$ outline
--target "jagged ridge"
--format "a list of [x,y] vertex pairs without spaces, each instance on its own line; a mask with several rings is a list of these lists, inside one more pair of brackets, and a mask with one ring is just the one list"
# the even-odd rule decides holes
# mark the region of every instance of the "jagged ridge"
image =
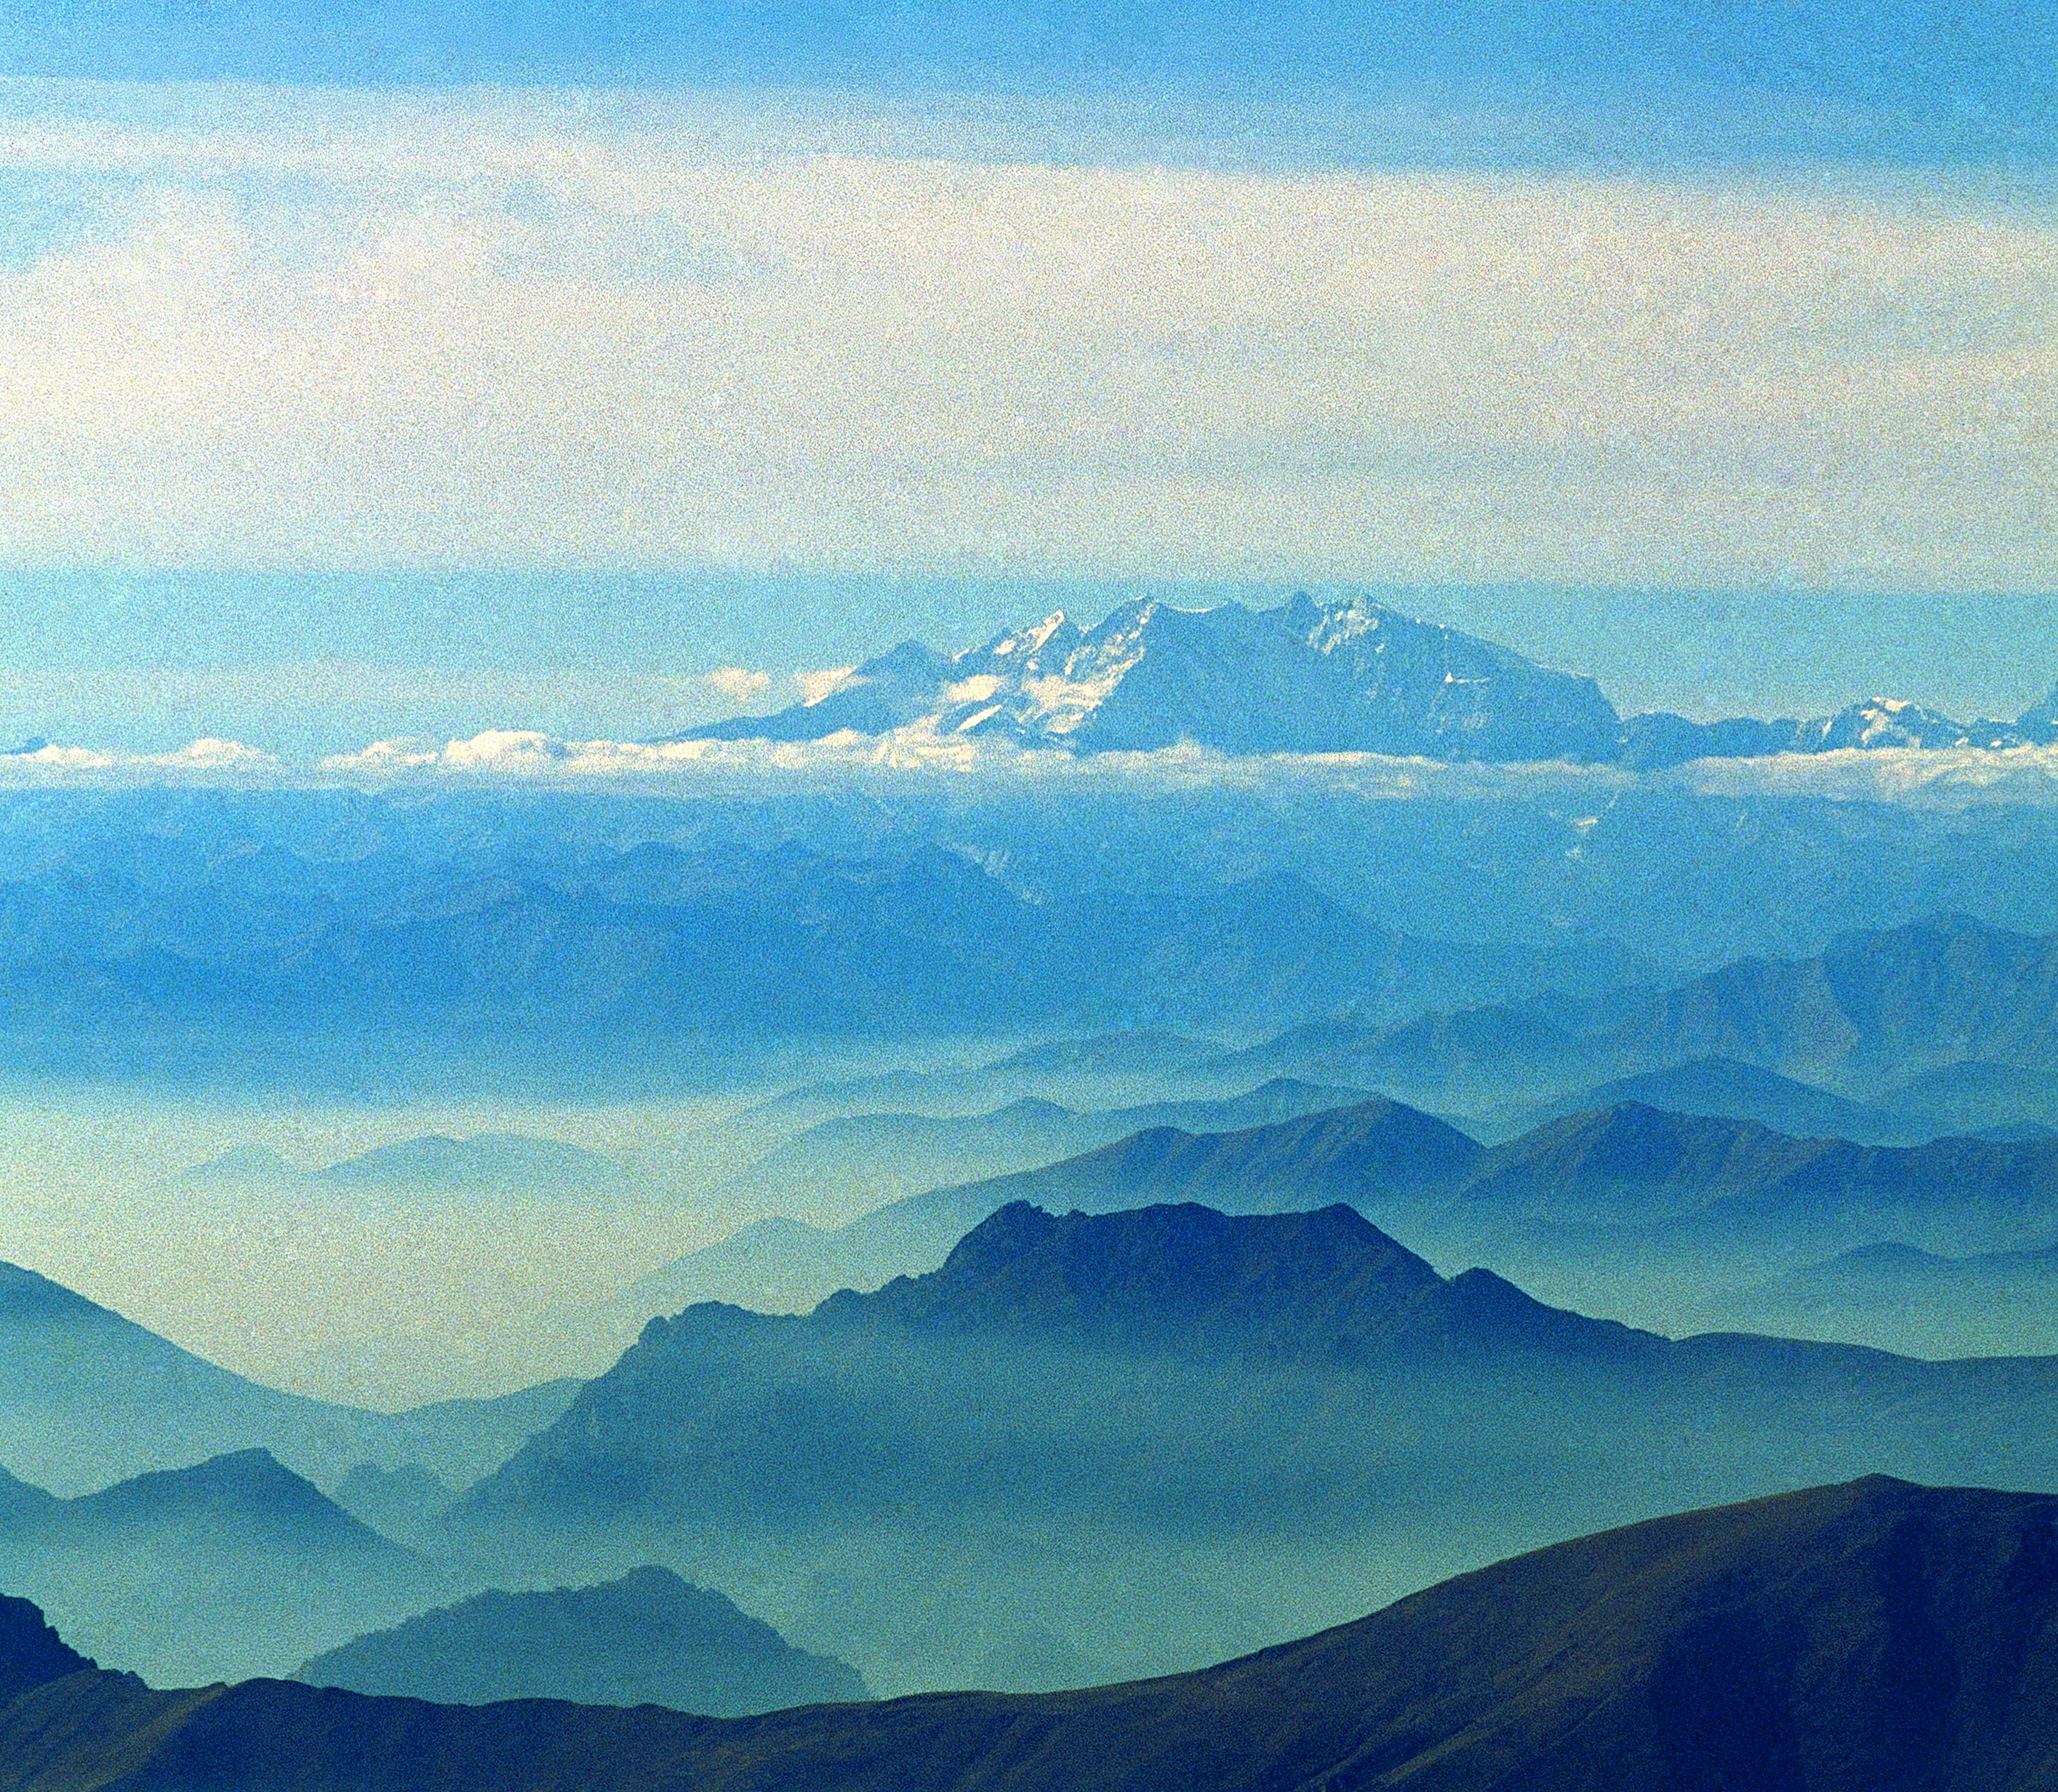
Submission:
[[1694,760],[1890,747],[1996,749],[2058,741],[2058,691],[2013,721],[1960,722],[1905,699],[1870,697],[1826,717],[1698,722],[1663,711],[1622,719],[1591,678],[1543,667],[1504,647],[1357,597],[1321,601],[1301,593],[1277,608],[1254,611],[1234,602],[1195,611],[1150,598],[1125,605],[1089,630],[1064,613],[949,654],[910,640],[851,670],[826,694],[781,711],[706,725],[676,738],[810,741],[844,732],[873,736],[916,725],[941,733],[1087,751],[1158,749],[1187,741],[1232,753],[1356,751],[1452,761],[1619,762],[1651,770]]

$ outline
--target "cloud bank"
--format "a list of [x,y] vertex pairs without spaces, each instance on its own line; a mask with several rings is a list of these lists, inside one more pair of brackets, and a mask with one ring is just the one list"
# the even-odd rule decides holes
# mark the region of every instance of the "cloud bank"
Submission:
[[1561,761],[1494,765],[1456,764],[1366,753],[1231,755],[1190,745],[1145,752],[1083,755],[913,727],[876,737],[848,733],[808,742],[570,741],[534,729],[496,729],[446,741],[395,737],[305,763],[226,739],[201,739],[173,753],[141,755],[58,745],[0,756],[0,790],[191,784],[242,788],[545,789],[681,797],[783,794],[808,789],[881,788],[950,789],[973,797],[1114,793],[1200,796],[1211,792],[1370,801],[1560,799],[1600,804],[1636,790],[1731,799],[1812,799],[1950,809],[1981,805],[2058,805],[2058,748],[1864,749],[1697,762],[1651,773]]
[[155,108],[91,92],[0,118],[0,177],[37,184],[49,222],[0,253],[0,562],[272,567],[785,566],[1121,576],[1236,576],[2024,591],[2058,586],[2058,229],[2044,204],[1917,177],[1848,182],[1304,167],[1266,172],[1142,163],[983,159],[905,141],[781,149],[704,103],[594,121],[572,101],[308,99],[255,91]]
[[1945,806],[1987,802],[2058,803],[2058,747],[1930,749],[1852,749],[1750,759],[1705,760],[1652,773],[1558,761],[1507,765],[1456,764],[1368,753],[1228,755],[1196,746],[1087,755],[948,735],[919,725],[875,737],[844,733],[819,741],[569,742],[533,732],[502,731],[440,745],[392,741],[324,760],[320,770],[332,777],[475,777],[688,790],[742,781],[763,785],[938,777],[1001,788],[1325,793],[1369,801],[1492,799],[1588,792],[1597,798],[1643,788],[1734,798],[1791,797]]

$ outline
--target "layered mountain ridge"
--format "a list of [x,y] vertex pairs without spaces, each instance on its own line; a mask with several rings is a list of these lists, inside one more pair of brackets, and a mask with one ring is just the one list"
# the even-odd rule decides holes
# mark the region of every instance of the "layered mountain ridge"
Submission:
[[243,1449],[178,1469],[152,1472],[76,1498],[57,1499],[15,1484],[16,1497],[0,1506],[0,1556],[8,1564],[9,1583],[58,1615],[67,1634],[118,1666],[181,1681],[286,1669],[316,1648],[374,1623],[389,1622],[449,1591],[445,1571],[364,1524],[262,1449]]
[[416,1463],[459,1484],[486,1472],[569,1403],[576,1383],[551,1382],[495,1399],[449,1401],[392,1415],[335,1405],[269,1388],[224,1369],[34,1271],[0,1262],[0,1463],[58,1492],[77,1492],[148,1470],[181,1467],[220,1452],[261,1447],[303,1473],[328,1479],[361,1462]]
[[[807,1647],[840,1655],[888,1691],[991,1678],[965,1616],[1022,1639],[1052,1632],[1106,1678],[1168,1671],[1334,1619],[1341,1587],[1407,1587],[1586,1526],[1859,1472],[2034,1485],[2049,1475],[2058,1360],[1930,1362],[1830,1344],[1721,1333],[1675,1340],[1544,1302],[1481,1268],[1446,1276],[1349,1206],[1230,1216],[1192,1203],[1058,1215],[1019,1202],[973,1227],[935,1272],[831,1297],[807,1317],[764,1315],[709,1302],[659,1320],[566,1413],[446,1515],[448,1548],[548,1560],[656,1560],[698,1579],[751,1564],[749,1603]],[[1064,1684],[1035,1672],[1001,1683]]]
[[290,1784],[308,1792],[451,1792],[488,1784],[518,1792],[574,1783],[609,1792],[689,1785],[713,1792],[1246,1792],[1413,1787],[1441,1792],[1519,1783],[1528,1792],[1707,1792],[1746,1786],[1779,1792],[1921,1786],[1933,1792],[2033,1792],[2050,1784],[2058,1654],[2058,1504],[2044,1496],[1921,1487],[1881,1476],[1647,1521],[1496,1563],[1329,1631],[1202,1671],[1146,1683],[1037,1695],[938,1693],[878,1707],[825,1706],[730,1722],[562,1704],[434,1706],[262,1682],[196,1694],[160,1694],[93,1669],[20,1599],[0,1603],[0,1775],[36,1772],[35,1785],[152,1792],[213,1783]]
[[745,1614],[720,1593],[688,1584],[664,1569],[643,1567],[605,1585],[512,1593],[493,1589],[410,1618],[391,1629],[360,1637],[304,1664],[294,1677],[310,1685],[468,1705],[546,1698],[611,1705],[657,1704],[713,1716],[734,1716],[795,1705],[860,1701],[868,1696],[862,1679],[844,1663],[794,1649],[771,1627]]
[[[832,1230],[770,1218],[654,1273],[628,1293],[646,1316],[701,1299],[801,1309],[840,1289],[875,1289],[892,1276],[936,1269],[963,1234],[1012,1202],[1095,1214],[1159,1203],[1199,1202],[1229,1214],[1278,1214],[1340,1204],[1467,1251],[1535,1226],[1599,1229],[1658,1243],[1722,1242],[1826,1254],[1886,1240],[1953,1251],[2016,1249],[2058,1238],[2058,1140],[1929,1135],[1873,1115],[1875,1138],[1854,1141],[1823,1130],[1786,1131],[1743,1111],[1758,1103],[1715,1102],[1680,1110],[1605,1089],[1595,1106],[1571,1103],[1502,1143],[1485,1146],[1461,1127],[1389,1097],[1304,1111],[1257,1125],[1201,1130],[1160,1123],[1053,1163],[905,1196]],[[1730,1061],[1721,1079],[1725,1092],[1772,1095],[1774,1114],[1834,1119],[1868,1109]]]
[[2042,1073],[2058,1050],[2058,936],[2019,934],[1959,913],[1942,913],[1889,928],[1849,932],[1810,957],[1746,956],[1665,988],[1624,988],[1591,997],[1557,995],[1429,1014],[1397,1025],[1347,1012],[1295,1028],[1230,1060],[1249,1074],[1292,1075],[1315,1080],[1418,1088],[1525,1081],[1547,1087],[1577,1079],[1614,1078],[1718,1059],[1808,1079],[1862,1086],[1977,1063]]
[[692,729],[677,739],[812,741],[844,733],[876,736],[907,728],[1085,752],[1155,750],[1187,742],[1233,754],[1350,752],[1488,763],[1562,759],[1655,769],[1698,759],[1889,748],[2005,747],[2058,743],[2058,691],[2013,721],[1961,723],[1905,699],[1872,697],[1826,717],[1696,721],[1664,711],[1623,718],[1591,677],[1544,667],[1503,646],[1358,597],[1319,600],[1301,593],[1277,608],[1254,610],[1236,602],[1189,610],[1154,598],[1134,601],[1089,630],[1060,610],[1035,625],[948,654],[911,640],[850,670],[824,694],[771,715],[734,717]]

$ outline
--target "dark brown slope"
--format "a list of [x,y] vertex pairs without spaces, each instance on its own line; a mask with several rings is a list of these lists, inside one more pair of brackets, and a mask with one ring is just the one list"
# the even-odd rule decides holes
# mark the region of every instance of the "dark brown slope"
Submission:
[[689,1787],[694,1792],[2042,1792],[2058,1783],[2058,1501],[2045,1496],[1922,1488],[1880,1477],[1646,1523],[1536,1552],[1436,1587],[1357,1623],[1199,1673],[1075,1693],[1016,1697],[959,1693],[724,1721],[536,1703],[460,1709],[257,1682],[207,1695],[143,1695],[133,1681],[72,1665],[19,1604],[0,1609],[0,1688],[42,1681],[0,1711],[0,1783],[26,1792],[413,1792]]

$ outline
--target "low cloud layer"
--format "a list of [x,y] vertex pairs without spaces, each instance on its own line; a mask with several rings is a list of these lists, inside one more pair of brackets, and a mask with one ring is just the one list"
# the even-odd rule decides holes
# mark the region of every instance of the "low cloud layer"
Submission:
[[1076,574],[1555,580],[1635,585],[2026,590],[2058,586],[2058,234],[2046,209],[1930,177],[1844,183],[1301,168],[1276,173],[972,157],[865,133],[781,149],[706,107],[594,125],[568,101],[335,100],[311,125],[307,100],[257,93],[161,107],[145,126],[133,94],[0,117],[0,173],[39,193],[42,221],[0,254],[0,559],[19,562],[297,567],[741,565]]
[[1538,797],[1606,801],[1631,790],[1665,790],[1742,800],[1798,798],[1952,808],[1984,804],[2058,805],[2058,748],[1852,750],[1697,762],[1651,773],[1558,761],[1508,765],[1449,764],[1366,753],[1228,755],[1195,746],[1087,755],[948,735],[920,725],[872,737],[848,733],[810,742],[572,741],[532,729],[497,729],[447,741],[395,737],[306,763],[225,739],[202,739],[171,753],[137,754],[58,745],[0,757],[0,789],[76,788],[145,784],[224,785],[246,788],[326,786],[562,789],[677,796],[776,794],[818,788],[948,787],[971,797],[1103,793],[1322,795],[1341,800],[1475,801]]

